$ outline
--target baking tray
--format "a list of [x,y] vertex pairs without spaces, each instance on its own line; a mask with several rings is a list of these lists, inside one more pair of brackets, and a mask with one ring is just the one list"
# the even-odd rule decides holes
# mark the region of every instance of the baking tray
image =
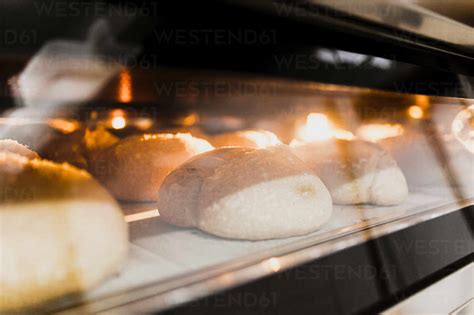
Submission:
[[[406,201],[402,205],[388,207],[362,206],[342,206],[334,205],[332,218],[329,223],[319,230],[307,235],[283,239],[260,241],[248,241],[224,239],[193,229],[175,227],[162,222],[158,214],[158,210],[154,204],[142,204],[122,203],[125,219],[129,222],[130,240],[130,251],[128,259],[121,272],[84,296],[81,304],[64,311],[73,313],[118,310],[127,305],[139,303],[141,299],[159,296],[153,303],[153,311],[161,310],[247,282],[334,253],[363,242],[438,217],[474,203],[473,195],[464,200],[457,200],[450,189],[438,187],[426,187],[411,191]],[[130,310],[125,307],[125,314]]]

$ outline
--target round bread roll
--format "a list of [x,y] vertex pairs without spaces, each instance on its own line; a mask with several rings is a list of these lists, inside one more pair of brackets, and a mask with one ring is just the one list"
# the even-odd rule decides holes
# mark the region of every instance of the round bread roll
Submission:
[[334,203],[341,204],[360,204],[365,203],[384,206],[396,205],[404,201],[408,194],[408,187],[404,176],[394,159],[378,145],[369,142],[357,140],[353,141],[343,140],[330,140],[325,141],[306,143],[297,143],[293,146],[297,156],[303,160],[321,179],[331,193]]
[[59,163],[68,163],[82,169],[87,169],[88,163],[87,159],[84,153],[82,141],[85,133],[84,129],[80,129],[68,134],[57,134],[40,148],[39,151],[43,158],[49,160]]
[[281,142],[275,134],[269,131],[261,130],[244,130],[242,131],[231,132],[220,134],[215,136],[210,140],[212,144],[216,147],[237,146],[241,147],[258,148],[264,148],[273,145],[283,144]]
[[290,237],[310,233],[328,221],[332,213],[332,202],[328,191],[316,175],[283,144],[263,149],[239,148],[221,148],[197,156],[179,167],[167,176],[160,189],[158,203],[160,216],[165,222],[184,227],[195,227],[214,235],[236,239],[259,240]]
[[102,187],[86,172],[65,164],[60,164],[38,159],[31,160],[15,154],[0,152],[0,313],[40,309],[43,303],[51,302],[62,296],[78,294],[95,286],[105,278],[117,272],[125,259],[127,252],[127,228],[118,205]]
[[442,164],[438,161],[433,148],[423,134],[416,134],[411,132],[405,137],[394,137],[380,140],[378,144],[386,150],[393,156],[397,163],[406,175],[407,182],[410,184],[410,187],[417,187],[435,183],[444,182]]
[[51,160],[60,163],[66,162],[80,168],[84,169],[88,168],[90,159],[92,159],[102,151],[117,143],[119,139],[108,131],[103,126],[99,126],[94,129],[85,128],[77,130],[69,134],[56,135],[41,148],[40,152],[45,159]]
[[118,142],[119,138],[110,133],[104,126],[101,125],[93,129],[86,128],[82,142],[84,154],[87,160],[93,159],[96,156],[102,151],[112,146]]
[[39,155],[35,152],[31,150],[26,146],[21,144],[14,140],[8,139],[2,139],[4,140],[0,140],[0,152],[8,152],[17,154],[25,157],[29,159],[34,159],[39,158]]
[[[437,143],[444,152],[446,160],[442,160],[437,151],[436,145],[427,137],[420,133],[411,132],[409,137],[400,137],[384,139],[378,143],[392,155],[406,176],[407,181],[410,187],[417,189],[425,187],[464,187],[466,191],[466,195],[470,195],[473,190],[474,184],[472,173],[474,169],[474,162],[473,155],[467,150],[455,139],[441,139],[441,142]],[[452,177],[456,179],[457,183],[453,183],[449,182],[449,173],[452,172]]]
[[95,159],[91,160],[91,171],[112,193],[117,199],[133,201],[156,201],[160,185],[168,173],[194,155],[214,149],[207,141],[194,137],[189,134],[179,134],[150,134],[128,137],[120,141],[115,145],[97,155]]

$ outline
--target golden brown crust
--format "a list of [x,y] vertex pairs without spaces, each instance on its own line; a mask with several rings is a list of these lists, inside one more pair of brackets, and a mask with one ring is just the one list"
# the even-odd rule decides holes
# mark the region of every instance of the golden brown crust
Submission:
[[94,130],[87,128],[85,131],[84,137],[82,141],[83,148],[85,156],[88,160],[92,158],[98,154],[102,151],[112,146],[118,142],[120,139],[109,132],[103,126],[99,126]]
[[61,164],[39,159],[31,160],[13,153],[0,153],[0,249],[0,265],[0,312],[22,311],[31,309],[64,296],[82,292],[93,287],[106,277],[117,271],[125,258],[127,249],[127,230],[120,209],[114,200],[88,173],[67,164]]
[[44,200],[51,200],[58,201],[64,199],[80,199],[86,196],[91,199],[103,199],[105,191],[98,185],[86,171],[80,170],[66,163],[58,164],[50,161],[37,159],[29,160],[16,154],[0,153],[0,186],[2,189],[0,192],[0,204],[14,202],[14,203]]
[[130,136],[120,141],[115,145],[99,154],[91,163],[91,170],[94,176],[108,188],[116,198],[123,200],[142,201],[156,201],[159,188],[166,175],[176,167],[198,153],[211,150],[212,146],[205,140],[193,137],[189,134],[146,134],[148,135]]
[[40,153],[43,158],[59,163],[63,163],[66,162],[79,168],[83,169],[87,169],[87,160],[83,148],[82,142],[84,135],[84,130],[79,130],[70,134],[64,135],[57,134],[40,149]]

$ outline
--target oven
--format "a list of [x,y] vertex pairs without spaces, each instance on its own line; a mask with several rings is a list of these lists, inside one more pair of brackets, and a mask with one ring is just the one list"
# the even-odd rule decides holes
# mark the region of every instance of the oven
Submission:
[[[398,303],[420,296],[425,312],[446,312],[454,311],[473,298],[472,278],[458,275],[458,283],[426,299],[419,293],[459,272],[472,275],[473,244],[474,140],[474,15],[469,15],[470,1],[461,2],[448,12],[428,1],[271,1],[138,1],[84,1],[80,2],[46,1],[2,3],[0,13],[3,19],[0,83],[0,138],[17,140],[46,160],[69,164],[90,174],[118,205],[128,230],[127,253],[116,272],[86,290],[62,295],[8,312],[129,313],[206,314],[316,313],[343,314],[384,312],[396,314]],[[203,207],[196,215],[207,214],[211,223],[224,208],[242,214],[230,216],[223,227],[186,226],[173,216],[190,194],[178,192],[167,200],[165,215],[163,202],[166,183],[174,194],[171,176],[183,187],[221,166],[205,165],[203,174],[176,176],[177,171],[195,169],[217,150],[267,151],[280,146],[319,179],[331,197],[329,217],[306,230],[308,216],[299,214],[299,202],[289,200],[286,186],[258,186],[252,180],[266,181],[278,168],[267,160],[242,162],[240,170],[225,176],[209,193],[214,213]],[[117,150],[127,139],[173,137],[178,134],[191,139],[187,146],[205,143],[205,148],[183,159],[170,153],[175,147],[153,151]],[[163,159],[170,163],[160,183],[147,184],[146,178]],[[398,173],[384,174],[382,158]],[[237,179],[246,180],[232,193],[227,192]],[[311,167],[318,156],[326,156],[325,163]],[[339,190],[331,186],[340,179],[347,188]],[[11,190],[2,192],[0,211],[6,208],[4,198]],[[241,210],[253,201],[252,214]],[[11,275],[4,270],[2,277],[5,286]],[[1,245],[21,248],[21,241]],[[231,169],[234,163],[231,157],[223,163]],[[214,191],[232,199],[214,198]],[[281,166],[283,174],[294,166]],[[312,193],[303,187],[300,195]],[[94,210],[87,213],[93,222]]]

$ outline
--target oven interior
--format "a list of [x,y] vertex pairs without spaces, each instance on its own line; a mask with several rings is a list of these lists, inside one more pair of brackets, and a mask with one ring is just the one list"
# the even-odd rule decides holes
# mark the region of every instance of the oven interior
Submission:
[[[205,140],[226,133],[247,130],[255,130],[257,147],[275,146],[274,137],[268,138],[261,131],[270,131],[283,144],[289,145],[299,142],[314,142],[341,139],[349,141],[364,140],[384,148],[396,161],[407,181],[409,193],[405,201],[395,206],[353,205],[334,205],[331,220],[316,231],[307,235],[280,239],[257,241],[234,240],[217,237],[195,229],[175,227],[161,221],[156,203],[119,201],[129,229],[130,249],[127,261],[121,272],[81,298],[82,304],[106,300],[109,308],[128,299],[135,300],[150,294],[150,287],[156,293],[171,287],[184,287],[205,276],[219,276],[221,288],[240,283],[232,274],[233,269],[251,264],[258,265],[260,272],[276,272],[292,264],[284,256],[308,246],[322,247],[319,256],[337,251],[338,247],[325,245],[343,235],[363,230],[365,239],[373,238],[371,226],[387,226],[387,231],[401,220],[444,207],[458,208],[471,202],[473,197],[474,101],[469,99],[395,93],[386,91],[234,73],[197,71],[166,68],[150,71],[138,71],[123,67],[93,100],[80,105],[58,106],[46,118],[41,108],[12,106],[4,110],[0,119],[1,137],[14,139],[37,151],[41,157],[58,162],[66,162],[87,170],[89,166],[85,146],[92,131],[100,134],[94,141],[106,141],[110,137],[122,139],[135,134],[188,133]],[[163,305],[176,303],[171,296]],[[347,241],[337,245],[341,248],[351,245]],[[229,140],[227,146],[242,145]],[[114,296],[122,296],[121,302],[112,300]],[[74,299],[69,303],[78,304]]]

